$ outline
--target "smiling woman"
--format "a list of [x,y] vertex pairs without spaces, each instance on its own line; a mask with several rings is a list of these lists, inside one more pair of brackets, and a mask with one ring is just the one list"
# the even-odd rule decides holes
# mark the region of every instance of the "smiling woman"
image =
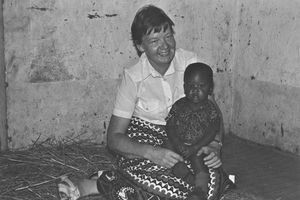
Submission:
[[176,42],[173,35],[173,31],[170,26],[166,23],[167,24],[162,25],[161,30],[152,29],[147,35],[143,36],[141,44],[137,44],[136,46],[139,50],[141,52],[145,52],[146,55],[152,67],[162,75],[164,75],[168,68],[175,55]]
[[[75,185],[66,177],[60,182],[61,199],[70,198],[74,200],[82,196],[94,193],[99,193],[103,195],[109,200],[121,199],[134,200],[143,200],[176,199],[181,200],[198,198],[194,192],[194,186],[192,170],[181,155],[165,147],[165,142],[167,138],[166,129],[166,118],[174,102],[184,96],[183,89],[183,73],[188,64],[200,61],[195,53],[177,48],[173,29],[174,23],[161,9],[152,5],[147,5],[138,10],[131,26],[132,39],[140,57],[138,62],[134,66],[125,69],[118,90],[110,123],[108,128],[107,143],[110,150],[117,154],[117,170],[111,170],[99,173],[99,178],[90,180],[81,180]],[[205,154],[205,164],[212,169],[220,167],[222,163],[219,157],[220,146],[214,142],[199,150]],[[189,177],[181,177],[174,174],[172,169],[177,162],[185,163]],[[223,132],[218,131],[216,138],[221,141]]]

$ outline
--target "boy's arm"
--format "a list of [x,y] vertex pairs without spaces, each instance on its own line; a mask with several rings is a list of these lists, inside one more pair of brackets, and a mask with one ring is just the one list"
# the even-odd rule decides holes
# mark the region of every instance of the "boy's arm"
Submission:
[[178,110],[177,111],[179,102],[175,102],[172,107],[166,119],[166,131],[168,139],[168,140],[166,143],[166,144],[169,148],[177,153],[181,154],[181,156],[186,157],[185,155],[189,153],[189,147],[186,145],[184,143],[179,135],[178,128],[176,124],[176,117]]
[[[186,151],[187,151],[186,144],[185,146],[178,135],[177,126],[176,128],[174,118],[170,118],[168,122],[167,121],[166,130],[168,138],[168,142],[165,144],[169,147],[166,148],[168,148],[180,154],[181,154]],[[182,156],[184,156],[183,154]]]
[[218,116],[209,126],[207,132],[207,134],[202,137],[197,143],[191,146],[191,150],[190,151],[188,156],[187,154],[187,157],[191,156],[193,154],[197,153],[201,148],[210,144],[215,139],[217,135],[220,131],[219,131],[221,119],[219,115]]

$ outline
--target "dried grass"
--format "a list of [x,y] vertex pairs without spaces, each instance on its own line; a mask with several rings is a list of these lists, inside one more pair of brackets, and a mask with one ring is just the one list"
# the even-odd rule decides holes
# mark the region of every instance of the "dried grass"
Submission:
[[89,141],[84,141],[76,142],[73,140],[66,140],[58,142],[48,139],[39,143],[35,142],[28,150],[0,153],[0,200],[15,200],[58,199],[57,187],[57,183],[62,175],[66,175],[78,178],[86,178],[99,170],[108,169],[113,168],[113,159],[103,145],[96,144]]
[[[67,175],[74,178],[86,178],[93,174],[99,170],[114,169],[114,161],[112,157],[103,145],[96,144],[89,141],[83,141],[77,142],[73,140],[55,141],[48,139],[39,143],[35,142],[28,150],[0,153],[0,200],[54,200],[58,199],[57,184],[62,175]],[[223,200],[263,200],[263,199],[243,191],[236,190],[226,194],[223,198]],[[79,199],[83,200],[104,200],[98,195],[84,197]]]

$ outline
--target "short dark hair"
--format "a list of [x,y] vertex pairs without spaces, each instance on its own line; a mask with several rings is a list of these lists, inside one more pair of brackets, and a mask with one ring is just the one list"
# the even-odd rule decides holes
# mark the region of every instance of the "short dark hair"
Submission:
[[191,76],[191,75],[196,73],[200,73],[206,76],[208,79],[210,86],[212,89],[212,91],[214,87],[213,76],[213,71],[210,66],[204,63],[196,62],[198,63],[193,63],[187,66],[187,67],[184,73],[184,83],[186,83]]
[[135,16],[131,26],[131,35],[135,48],[137,44],[139,46],[142,42],[142,37],[145,35],[150,34],[153,30],[156,32],[160,32],[162,28],[165,30],[170,27],[172,33],[174,33],[173,27],[174,23],[167,15],[163,10],[155,6],[150,4],[143,7],[138,10]]

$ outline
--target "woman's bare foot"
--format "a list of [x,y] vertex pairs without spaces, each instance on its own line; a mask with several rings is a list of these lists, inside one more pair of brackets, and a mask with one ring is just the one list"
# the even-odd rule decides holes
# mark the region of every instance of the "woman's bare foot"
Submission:
[[76,200],[80,197],[92,194],[96,194],[98,193],[97,184],[97,180],[95,179],[75,179],[69,180],[71,179],[66,176],[61,177],[61,180],[58,185],[58,189],[60,200]]

